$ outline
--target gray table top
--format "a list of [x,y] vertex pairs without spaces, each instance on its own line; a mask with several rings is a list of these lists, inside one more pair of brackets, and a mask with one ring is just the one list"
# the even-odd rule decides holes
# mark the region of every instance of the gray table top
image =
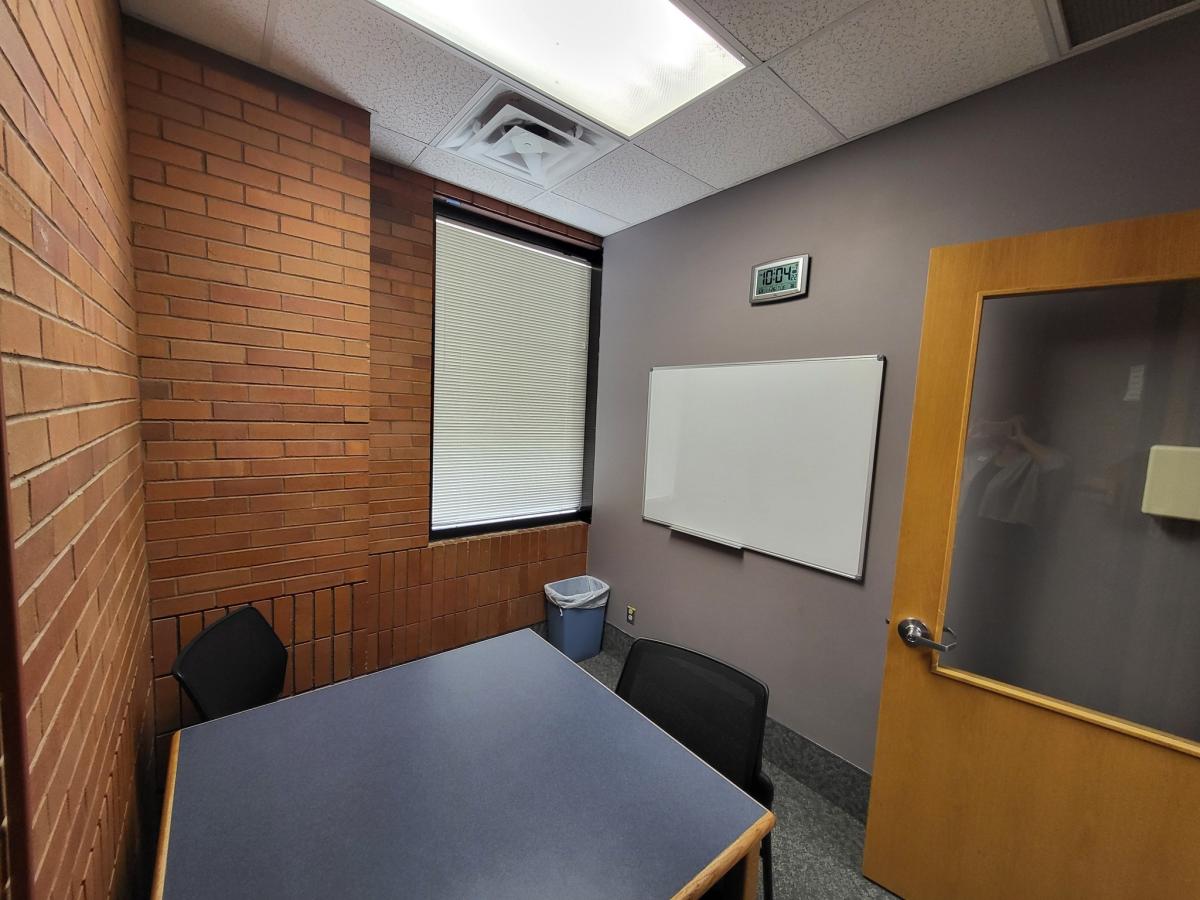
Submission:
[[670,897],[761,819],[764,809],[533,633],[523,630],[328,687],[180,731],[164,819],[165,873],[159,873],[165,898],[497,898],[530,900]]

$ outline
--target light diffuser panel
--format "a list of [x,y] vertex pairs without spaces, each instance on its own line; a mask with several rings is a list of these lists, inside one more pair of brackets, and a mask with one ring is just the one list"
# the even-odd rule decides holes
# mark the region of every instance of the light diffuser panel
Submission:
[[743,69],[744,64],[669,0],[415,0],[376,0],[413,23],[628,138]]

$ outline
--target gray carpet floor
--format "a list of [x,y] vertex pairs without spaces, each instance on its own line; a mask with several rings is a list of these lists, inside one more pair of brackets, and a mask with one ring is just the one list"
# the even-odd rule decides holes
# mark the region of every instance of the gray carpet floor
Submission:
[[[775,812],[778,821],[773,836],[775,898],[779,900],[826,900],[856,900],[860,898],[890,898],[894,896],[865,879],[860,872],[863,841],[863,824],[772,764],[767,759],[765,766],[776,787]],[[621,669],[621,659],[614,654],[603,653],[582,663],[582,667],[610,689],[614,688]]]

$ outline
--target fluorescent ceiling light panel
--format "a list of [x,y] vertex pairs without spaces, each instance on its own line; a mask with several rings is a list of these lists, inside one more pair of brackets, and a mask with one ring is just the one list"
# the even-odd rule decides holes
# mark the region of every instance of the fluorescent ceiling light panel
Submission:
[[566,105],[629,137],[745,68],[744,64],[669,0],[377,0],[410,21]]

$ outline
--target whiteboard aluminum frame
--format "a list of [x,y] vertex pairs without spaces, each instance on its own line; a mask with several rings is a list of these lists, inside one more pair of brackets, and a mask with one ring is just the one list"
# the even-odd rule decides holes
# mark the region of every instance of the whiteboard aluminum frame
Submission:
[[[866,551],[870,527],[870,513],[873,496],[875,471],[878,454],[878,443],[886,377],[886,356],[881,353],[835,357],[822,357],[725,363],[655,366],[650,368],[648,378],[645,446],[643,456],[643,497],[642,520],[663,526],[674,532],[685,534],[739,551],[748,550],[861,583],[864,581]],[[682,527],[646,514],[646,485],[649,457],[649,440],[652,405],[652,382],[655,371],[686,369],[705,369],[759,365],[774,365],[841,360],[866,360],[873,359],[881,362],[880,391],[871,437],[871,445],[863,512],[863,525],[859,549],[857,573],[845,572],[752,545],[743,545],[734,540]]]

